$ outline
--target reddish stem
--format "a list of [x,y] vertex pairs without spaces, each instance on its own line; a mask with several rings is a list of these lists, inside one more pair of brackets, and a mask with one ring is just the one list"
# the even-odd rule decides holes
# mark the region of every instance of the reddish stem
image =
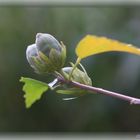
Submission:
[[58,77],[58,81],[62,83],[64,83],[72,85],[75,87],[86,90],[93,92],[100,93],[98,94],[103,94],[109,96],[117,98],[122,100],[127,101],[131,104],[140,104],[140,100],[139,98],[129,97],[131,96],[122,95],[122,94],[110,91],[104,89],[91,86],[86,85],[73,81],[69,81],[61,77]]

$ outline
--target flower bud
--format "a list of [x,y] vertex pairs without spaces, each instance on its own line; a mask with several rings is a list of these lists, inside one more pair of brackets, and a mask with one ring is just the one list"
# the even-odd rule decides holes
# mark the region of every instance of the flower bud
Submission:
[[45,73],[45,67],[44,63],[40,60],[38,53],[38,51],[36,45],[37,44],[31,44],[33,45],[29,45],[27,48],[26,53],[26,57],[30,65],[35,71],[35,72],[40,74],[41,73]]
[[36,38],[36,43],[38,50],[42,52],[47,55],[49,55],[49,54],[52,48],[53,49],[54,49],[58,51],[59,53],[61,50],[61,46],[59,42],[51,35],[49,34],[37,33]]
[[[87,93],[87,91],[82,89],[71,86],[72,85],[63,84],[61,89],[56,91],[58,92],[56,93],[64,94],[68,96],[69,95],[73,95],[74,97],[78,97],[83,95]],[[88,73],[84,72],[77,68],[76,67],[72,74],[71,80],[74,81],[75,81],[82,84],[92,86],[92,82],[90,78],[87,74]],[[69,79],[69,76],[73,68],[74,67],[65,67],[61,70],[63,70],[63,74],[64,74],[66,79]],[[69,99],[71,99],[70,97]]]
[[[71,79],[73,81],[79,82],[79,83],[87,85],[92,86],[92,82],[90,78],[87,74],[87,73],[84,72],[77,68],[76,67],[72,74]],[[69,75],[71,72],[73,68],[74,67],[65,67],[62,69],[65,74],[66,77],[69,77]]]
[[28,61],[31,66],[35,71],[36,72],[40,74],[52,73],[56,71],[58,71],[64,66],[66,55],[66,49],[62,42],[61,45],[54,37],[49,34],[38,33],[36,36],[36,39],[35,44],[29,45],[26,51],[26,56]]
[[34,64],[33,59],[30,58],[32,57],[36,57],[37,55],[37,51],[36,46],[37,45],[33,44],[29,46],[28,45],[26,52],[26,57],[28,61],[32,68],[33,66],[34,68]]

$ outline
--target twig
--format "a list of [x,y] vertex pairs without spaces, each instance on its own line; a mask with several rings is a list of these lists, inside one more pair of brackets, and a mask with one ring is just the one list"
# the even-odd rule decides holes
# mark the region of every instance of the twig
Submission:
[[140,104],[140,99],[124,95],[122,95],[122,94],[110,91],[104,89],[91,86],[86,85],[73,81],[69,81],[61,77],[58,77],[58,81],[62,83],[69,84],[75,87],[86,90],[93,92],[95,92],[101,94],[102,94],[113,97],[126,101],[127,101],[131,104]]

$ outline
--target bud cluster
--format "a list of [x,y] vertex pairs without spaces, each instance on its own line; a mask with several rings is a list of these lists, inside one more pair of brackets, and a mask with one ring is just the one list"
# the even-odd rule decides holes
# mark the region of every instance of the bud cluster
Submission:
[[[30,45],[27,47],[26,54],[27,59],[30,65],[35,71],[36,73],[41,74],[55,73],[60,74],[60,73],[68,80],[79,82],[79,83],[91,86],[92,84],[92,82],[90,78],[87,74],[83,66],[82,67],[83,71],[76,67],[73,72],[74,65],[75,64],[71,63],[71,67],[63,67],[65,62],[66,56],[66,49],[62,42],[61,45],[52,35],[48,34],[41,33],[37,33],[36,38],[35,44]],[[71,87],[67,87],[67,88],[71,90]],[[69,79],[70,77],[71,74],[71,79]],[[76,89],[77,93],[79,89],[78,90]],[[75,88],[74,91],[75,93]],[[65,88],[65,85],[64,86]],[[73,92],[73,89],[72,90]],[[81,93],[81,90],[80,91]]]
[[52,73],[56,71],[59,71],[64,65],[66,57],[66,49],[63,43],[60,44],[52,35],[48,34],[41,33],[37,33],[36,38],[35,44],[30,45],[27,47],[26,54],[27,59],[30,65],[35,71],[36,73],[43,74]]

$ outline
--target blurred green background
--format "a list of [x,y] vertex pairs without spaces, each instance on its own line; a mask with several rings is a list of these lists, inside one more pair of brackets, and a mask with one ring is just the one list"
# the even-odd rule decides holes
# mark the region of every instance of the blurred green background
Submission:
[[[69,101],[63,101],[62,96],[52,92],[48,92],[44,94],[40,101],[36,102],[30,109],[25,109],[22,87],[23,84],[18,82],[21,76],[29,77],[48,82],[50,82],[53,78],[35,74],[27,62],[25,54],[26,48],[29,44],[33,44],[35,40],[35,36],[37,32],[49,33],[55,36],[58,40],[62,40],[67,47],[67,56],[68,54],[66,65],[69,65],[69,61],[75,61],[76,56],[74,50],[79,40],[87,34],[92,34],[101,36],[105,36],[125,42],[133,44],[140,47],[140,7],[119,7],[111,6],[109,7],[105,6],[95,7],[91,6],[87,7],[65,6],[47,6],[10,6],[1,6],[0,9],[0,132],[82,132],[102,132],[138,132],[140,129],[140,106],[136,105],[130,105],[126,102],[116,99],[97,94],[93,95],[87,95],[78,99]],[[137,97],[140,97],[140,56],[124,53],[117,53],[112,52],[104,54],[97,55],[87,58],[81,62],[87,70],[93,81],[93,85],[99,87]]]

